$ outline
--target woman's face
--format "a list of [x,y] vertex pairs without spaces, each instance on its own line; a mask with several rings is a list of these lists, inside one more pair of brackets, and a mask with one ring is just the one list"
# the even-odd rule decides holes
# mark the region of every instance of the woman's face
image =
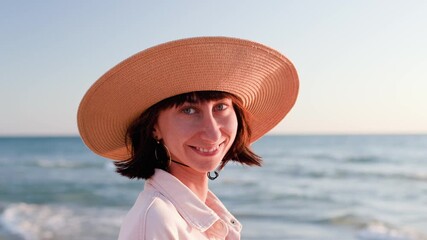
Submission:
[[162,140],[169,150],[173,160],[178,161],[187,165],[193,169],[200,172],[206,172],[214,170],[220,163],[223,158],[230,148],[235,139],[238,126],[237,118],[232,104],[232,100],[228,98],[218,100],[214,100],[196,103],[185,102],[182,106],[174,107],[161,111],[154,129],[154,136]]

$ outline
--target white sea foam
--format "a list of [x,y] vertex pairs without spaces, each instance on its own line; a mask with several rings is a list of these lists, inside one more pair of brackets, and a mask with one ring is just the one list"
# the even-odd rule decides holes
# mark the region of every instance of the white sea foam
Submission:
[[357,235],[358,239],[363,240],[426,240],[427,236],[424,236],[414,230],[399,228],[387,225],[379,222],[375,222],[370,224],[365,228],[359,231]]
[[41,167],[44,168],[76,168],[80,167],[81,164],[71,161],[62,160],[42,159],[41,160],[37,160],[36,164]]
[[10,231],[21,236],[26,240],[40,240],[59,239],[66,240],[75,239],[77,235],[79,239],[115,239],[118,233],[121,222],[125,212],[121,210],[113,209],[90,208],[82,209],[75,209],[63,206],[38,205],[34,204],[19,203],[8,206],[4,211],[0,218],[4,226]]
[[106,163],[104,165],[104,169],[108,170],[109,171],[115,171],[116,168],[113,162],[111,161],[106,161]]

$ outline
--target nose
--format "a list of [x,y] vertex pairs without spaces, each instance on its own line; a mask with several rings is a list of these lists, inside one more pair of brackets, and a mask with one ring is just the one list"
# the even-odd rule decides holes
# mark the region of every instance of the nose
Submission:
[[212,114],[212,111],[208,113],[204,114],[201,129],[202,129],[201,134],[201,139],[205,141],[212,144],[216,143],[220,140],[221,136],[221,130],[220,125],[217,120]]

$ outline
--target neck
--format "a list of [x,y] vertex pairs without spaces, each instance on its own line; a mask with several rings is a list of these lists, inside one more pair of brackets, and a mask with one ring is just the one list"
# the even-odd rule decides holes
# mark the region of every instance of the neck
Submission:
[[171,162],[181,165],[186,167],[190,167],[189,166],[185,164],[178,161],[176,161],[172,159],[171,158]]
[[208,190],[208,178],[206,177],[206,173],[201,173],[184,164],[174,161],[172,162],[177,164],[170,164],[170,173],[180,180],[183,184],[187,186],[202,202],[206,201]]

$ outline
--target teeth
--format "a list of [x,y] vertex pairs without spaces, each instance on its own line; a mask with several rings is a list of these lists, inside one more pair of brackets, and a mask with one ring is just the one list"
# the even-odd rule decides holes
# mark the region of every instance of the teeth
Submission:
[[196,148],[198,151],[206,153],[211,153],[217,150],[219,148],[217,145],[217,147],[210,149],[208,149],[197,147]]

